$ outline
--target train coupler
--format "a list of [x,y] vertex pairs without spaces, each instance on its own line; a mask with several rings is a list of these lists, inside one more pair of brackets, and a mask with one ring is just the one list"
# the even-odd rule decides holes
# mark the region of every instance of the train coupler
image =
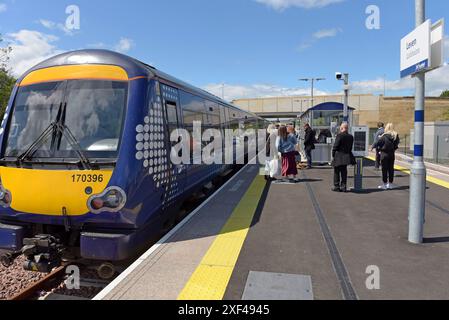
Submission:
[[24,246],[21,251],[27,260],[24,263],[23,268],[28,271],[32,271],[45,273],[49,273],[55,268],[61,265],[62,258],[62,254],[65,248],[64,247],[57,238],[49,235],[38,235],[33,238],[24,239]]

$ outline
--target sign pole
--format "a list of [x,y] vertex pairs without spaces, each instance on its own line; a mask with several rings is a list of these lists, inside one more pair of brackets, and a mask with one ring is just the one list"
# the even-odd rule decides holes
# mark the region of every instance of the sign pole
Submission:
[[[409,218],[409,243],[419,244],[423,243],[424,232],[425,214],[426,186],[426,168],[424,162],[424,132],[425,110],[425,72],[419,72],[415,77],[415,136],[414,159],[411,170],[410,183],[410,195]],[[416,0],[416,26],[418,27],[425,22],[425,0]]]
[[349,122],[348,106],[349,102],[349,75],[350,74],[346,73],[344,75],[344,122],[350,123]]

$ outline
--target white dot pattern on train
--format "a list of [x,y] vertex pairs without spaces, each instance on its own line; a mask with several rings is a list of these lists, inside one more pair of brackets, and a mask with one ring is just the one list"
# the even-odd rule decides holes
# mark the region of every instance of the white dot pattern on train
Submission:
[[[156,101],[150,108],[149,113],[144,119],[143,123],[136,126],[136,159],[142,162],[144,167],[153,178],[156,188],[164,187],[166,195],[162,204],[167,205],[174,200],[178,192],[177,171],[168,160],[169,159],[166,141],[169,137],[166,136],[166,129],[164,125],[164,118],[162,104],[159,96]],[[165,92],[163,97],[166,97]],[[166,90],[167,88],[162,88]]]
[[148,173],[152,176],[157,188],[161,187],[162,184],[168,184],[169,180],[169,164],[167,158],[167,151],[165,141],[164,121],[163,120],[162,107],[160,103],[154,103],[149,112],[149,115],[144,118],[144,123],[137,126],[136,129],[137,134],[136,137],[136,159],[143,162],[144,168],[148,169]]

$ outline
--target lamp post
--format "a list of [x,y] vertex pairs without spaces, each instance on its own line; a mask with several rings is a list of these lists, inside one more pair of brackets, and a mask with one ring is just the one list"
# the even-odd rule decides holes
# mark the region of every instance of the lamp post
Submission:
[[311,102],[313,108],[314,106],[314,90],[315,82],[327,80],[324,78],[301,78],[303,79],[299,79],[299,81],[311,82]]

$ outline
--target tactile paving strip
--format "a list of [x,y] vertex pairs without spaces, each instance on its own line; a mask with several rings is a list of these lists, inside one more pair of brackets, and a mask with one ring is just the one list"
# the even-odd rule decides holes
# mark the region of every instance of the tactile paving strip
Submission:
[[232,215],[217,237],[212,245],[178,297],[178,300],[222,300],[247,235],[264,189],[267,184],[262,176],[257,176],[240,202],[235,209]]

